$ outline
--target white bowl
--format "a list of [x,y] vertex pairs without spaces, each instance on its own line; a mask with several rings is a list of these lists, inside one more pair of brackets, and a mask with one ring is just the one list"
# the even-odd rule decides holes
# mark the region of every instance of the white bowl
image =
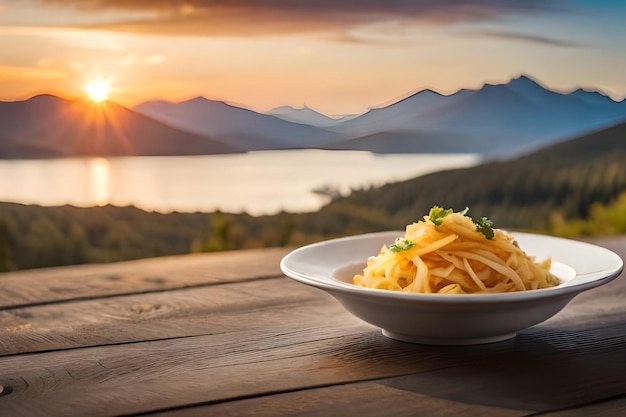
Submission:
[[524,233],[512,233],[520,246],[527,254],[541,258],[552,257],[552,271],[563,283],[551,288],[518,292],[491,294],[419,294],[361,287],[350,283],[354,274],[362,272],[368,257],[376,255],[383,244],[392,245],[395,238],[404,235],[403,230],[360,235],[324,241],[299,248],[286,255],[281,261],[281,270],[288,276],[302,283],[324,290],[333,296],[353,315],[380,328],[385,336],[398,340],[415,343],[443,345],[461,345],[497,342],[514,337],[516,332],[546,320],[564,308],[575,296],[584,291],[607,283],[618,276],[623,268],[623,261],[618,255],[602,247],[568,239]]

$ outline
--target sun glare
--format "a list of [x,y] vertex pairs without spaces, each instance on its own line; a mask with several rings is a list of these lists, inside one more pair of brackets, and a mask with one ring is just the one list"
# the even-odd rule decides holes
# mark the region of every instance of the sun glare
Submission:
[[85,90],[90,100],[94,102],[98,103],[102,102],[106,100],[109,94],[110,90],[110,84],[106,81],[100,79],[89,82],[86,86]]

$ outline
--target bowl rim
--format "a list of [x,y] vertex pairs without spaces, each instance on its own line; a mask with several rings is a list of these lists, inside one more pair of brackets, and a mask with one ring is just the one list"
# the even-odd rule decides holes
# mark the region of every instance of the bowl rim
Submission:
[[[620,256],[610,250],[600,246],[576,240],[546,235],[522,232],[511,233],[520,243],[520,247],[528,253],[533,254],[529,244],[537,240],[556,247],[573,247],[578,250],[590,251],[596,261],[599,257],[606,265],[602,269],[584,270],[577,269],[565,262],[554,260],[555,264],[561,264],[574,269],[575,276],[566,282],[554,287],[525,291],[501,293],[457,294],[435,294],[413,293],[362,287],[335,278],[332,272],[355,264],[355,262],[338,263],[326,265],[327,269],[324,274],[311,272],[314,268],[307,269],[307,262],[312,254],[330,250],[336,250],[340,247],[345,248],[356,241],[367,239],[389,244],[397,237],[404,235],[404,231],[396,230],[361,234],[324,240],[313,243],[294,249],[281,259],[280,268],[286,276],[300,282],[333,293],[352,296],[391,300],[436,303],[501,303],[536,300],[546,298],[566,296],[572,297],[583,291],[606,284],[619,276],[623,270],[624,264]],[[363,257],[363,265],[368,257],[376,254],[371,252]],[[580,259],[574,261],[580,263]]]

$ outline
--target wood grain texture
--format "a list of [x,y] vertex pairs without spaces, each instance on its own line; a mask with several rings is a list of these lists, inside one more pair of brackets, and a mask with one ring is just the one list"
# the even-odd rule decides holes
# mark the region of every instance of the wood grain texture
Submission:
[[575,408],[571,408],[538,414],[537,417],[621,417],[626,416],[626,394],[617,398],[585,405]]
[[362,382],[279,394],[222,403],[147,414],[153,417],[243,417],[247,416],[262,417],[273,417],[278,415],[287,417],[306,416],[343,417],[348,416],[393,417],[410,417],[419,416],[438,417],[455,416],[516,417],[531,414],[526,410],[514,410],[461,403],[440,398],[432,397],[394,388],[387,383],[391,380],[383,380],[379,382]]
[[83,265],[12,272],[0,274],[0,309],[17,307],[80,299],[87,299],[143,292],[165,291],[171,289],[206,285],[281,275],[279,261],[289,250],[282,248],[238,251],[165,257],[107,264]]
[[303,321],[315,322],[318,318],[314,312],[305,317],[299,317],[297,306],[312,306],[320,307],[319,317],[332,314],[347,315],[330,296],[321,291],[295,282],[283,277],[236,283],[179,289],[163,292],[148,293],[43,305],[0,311],[0,356],[32,352],[177,338],[271,327],[282,322],[286,313]]
[[438,347],[414,345],[392,341],[381,336],[379,331],[348,316],[339,314],[321,315],[318,306],[291,307],[271,309],[283,320],[275,320],[272,326],[194,337],[13,356],[0,358],[0,385],[11,388],[12,394],[0,398],[0,411],[13,416],[49,416],[52,409],[60,415],[115,415],[173,408],[195,404],[226,402],[242,397],[259,396],[382,378],[397,377],[389,386],[429,397],[485,407],[542,411],[584,404],[623,393],[626,373],[626,325],[622,325],[609,339],[589,337],[586,333],[535,329],[507,342],[473,347]]

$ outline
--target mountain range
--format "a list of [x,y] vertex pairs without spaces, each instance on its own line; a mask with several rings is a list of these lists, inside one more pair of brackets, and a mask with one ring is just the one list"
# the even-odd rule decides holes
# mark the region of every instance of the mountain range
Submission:
[[96,104],[80,100],[68,100],[49,95],[39,95],[23,101],[0,102],[0,158],[40,158],[85,156],[173,155],[215,154],[264,150],[310,148],[341,150],[362,150],[383,153],[455,153],[466,152],[505,156],[515,155],[611,126],[626,120],[626,101],[616,101],[599,92],[579,89],[568,94],[545,88],[528,76],[521,76],[502,84],[486,84],[475,90],[465,89],[446,95],[430,90],[423,90],[385,107],[373,108],[363,114],[343,117],[330,117],[305,106],[299,109],[283,106],[263,113],[227,103],[200,97],[176,103],[165,101],[148,101],[131,109],[112,102]]
[[112,102],[98,104],[82,101],[71,101],[50,95],[38,95],[27,100],[15,102],[0,102],[0,158],[44,158],[92,156],[171,155],[190,155],[240,152],[241,150],[208,137],[182,131]]
[[430,90],[423,90],[387,107],[371,110],[359,117],[336,126],[337,131],[353,138],[339,145],[345,149],[358,149],[383,152],[381,145],[405,152],[473,152],[493,154],[508,154],[526,151],[612,125],[626,118],[626,101],[617,102],[599,92],[578,90],[568,94],[556,92],[545,88],[524,75],[505,84],[486,84],[478,90],[463,89],[446,96]]
[[219,101],[210,100],[203,97],[198,97],[193,99],[177,103],[173,103],[165,101],[150,101],[139,105],[133,110],[179,129],[201,135],[205,135],[218,138],[225,143],[246,150],[286,149],[295,148],[308,148],[330,146],[337,137],[336,133],[328,131],[318,126],[293,122],[268,114],[260,113]]

